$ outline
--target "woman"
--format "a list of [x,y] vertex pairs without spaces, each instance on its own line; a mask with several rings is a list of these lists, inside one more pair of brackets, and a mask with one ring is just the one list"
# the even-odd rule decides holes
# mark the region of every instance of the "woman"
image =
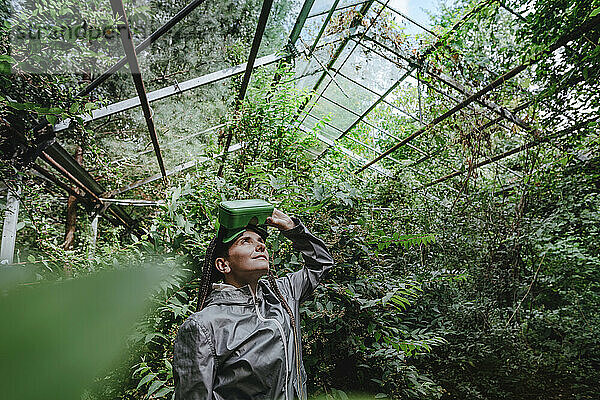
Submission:
[[[178,332],[174,348],[175,398],[179,400],[198,399],[283,399],[306,398],[306,375],[302,362],[299,319],[299,306],[312,292],[325,272],[333,266],[333,260],[322,241],[311,234],[297,218],[291,218],[276,208],[266,224],[280,229],[282,234],[292,242],[294,248],[302,253],[305,261],[305,268],[276,279],[269,268],[269,255],[265,244],[266,230],[260,227],[248,225],[245,230],[233,236],[220,230],[209,246],[206,254],[198,300],[198,311],[185,321]],[[268,280],[259,279],[266,275]]]

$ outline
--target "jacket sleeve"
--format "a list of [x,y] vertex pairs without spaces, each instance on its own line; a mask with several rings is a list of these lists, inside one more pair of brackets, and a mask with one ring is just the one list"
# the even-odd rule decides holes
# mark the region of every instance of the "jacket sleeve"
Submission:
[[333,259],[322,240],[311,234],[301,221],[294,217],[291,218],[297,226],[281,233],[291,241],[294,249],[301,252],[305,261],[305,265],[301,270],[288,274],[279,280],[291,294],[295,300],[304,301],[313,291],[318,284],[323,274],[331,268],[334,264]]
[[199,323],[189,318],[180,328],[176,337],[174,348],[174,358],[173,367],[175,386],[175,400],[199,400],[212,399],[213,386],[214,382],[216,363],[215,352],[208,333]]

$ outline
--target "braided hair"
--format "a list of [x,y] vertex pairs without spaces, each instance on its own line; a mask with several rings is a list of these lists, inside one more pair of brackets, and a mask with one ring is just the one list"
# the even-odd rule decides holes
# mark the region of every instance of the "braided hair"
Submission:
[[212,284],[222,279],[224,275],[219,271],[218,271],[214,265],[214,261],[216,257],[217,245],[221,243],[221,239],[218,235],[212,239],[208,246],[205,256],[201,273],[201,279],[198,291],[198,299],[196,309],[197,312],[203,309],[206,300],[212,289]]
[[[198,298],[196,310],[197,312],[202,310],[212,289],[212,284],[224,280],[224,274],[217,269],[214,264],[216,258],[223,256],[227,256],[229,246],[222,243],[223,235],[220,231],[211,241],[208,246],[204,260],[202,269],[201,282],[198,291]],[[271,268],[269,268],[267,278],[270,287],[290,318],[291,325],[294,335],[296,331],[296,322],[292,311],[278,287],[276,281],[275,276]]]

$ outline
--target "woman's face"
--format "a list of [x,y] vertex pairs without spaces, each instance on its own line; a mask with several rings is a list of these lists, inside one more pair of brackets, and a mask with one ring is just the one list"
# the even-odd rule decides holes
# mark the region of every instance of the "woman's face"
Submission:
[[225,274],[225,281],[237,287],[243,286],[247,284],[255,284],[259,278],[267,274],[269,266],[269,255],[263,238],[257,233],[251,230],[247,230],[239,237],[235,240],[229,249],[227,257],[221,258],[217,258],[215,262],[218,269]]

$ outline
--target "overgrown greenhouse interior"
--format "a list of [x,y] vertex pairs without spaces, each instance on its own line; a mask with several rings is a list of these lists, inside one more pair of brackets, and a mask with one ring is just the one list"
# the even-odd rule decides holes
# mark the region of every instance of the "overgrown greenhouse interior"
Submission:
[[[173,342],[179,326],[194,312],[205,249],[216,231],[217,205],[224,200],[261,198],[299,219],[326,242],[337,264],[301,309],[302,343],[310,398],[504,399],[597,399],[600,376],[600,135],[600,1],[566,0],[247,0],[243,1],[185,0],[88,0],[4,0],[1,4],[0,107],[3,226],[1,275],[0,383],[6,398],[173,399]],[[275,230],[268,240],[273,266],[279,277],[302,267],[302,258]]]

